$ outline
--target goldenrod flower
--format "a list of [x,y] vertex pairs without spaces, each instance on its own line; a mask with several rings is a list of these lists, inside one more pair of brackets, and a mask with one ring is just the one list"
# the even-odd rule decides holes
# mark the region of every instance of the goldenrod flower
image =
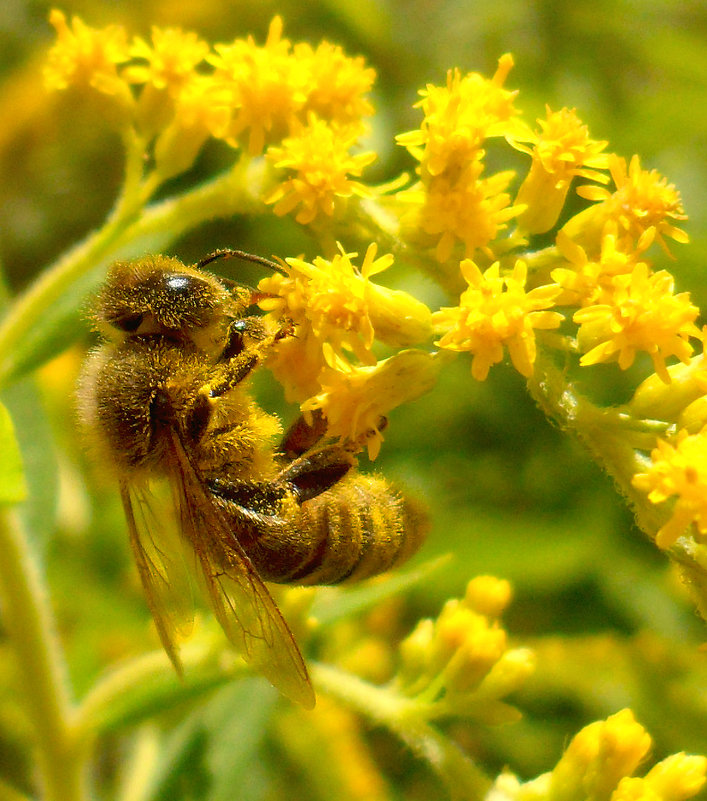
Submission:
[[339,361],[347,362],[352,355],[361,363],[371,365],[377,363],[372,348],[375,338],[394,346],[414,344],[428,338],[431,333],[431,313],[425,305],[405,292],[388,289],[372,282],[371,277],[393,264],[393,255],[387,254],[376,258],[377,246],[373,243],[367,250],[360,269],[354,263],[357,254],[342,251],[331,260],[318,257],[311,263],[298,259],[287,259],[284,267],[288,275],[276,274],[259,282],[259,289],[270,296],[260,302],[261,307],[277,319],[287,318],[296,326],[296,337],[284,339],[270,365],[292,399],[302,400],[320,391],[313,384],[319,371],[326,366],[336,366]]
[[670,379],[664,360],[673,355],[686,364],[694,350],[689,342],[690,337],[700,338],[701,334],[694,322],[700,310],[690,302],[689,293],[673,294],[674,279],[666,270],[651,274],[647,265],[640,261],[630,275],[616,275],[613,280],[613,295],[610,302],[589,306],[576,312],[572,320],[580,325],[577,337],[579,348],[584,354],[579,364],[587,365],[616,360],[623,371],[632,365],[637,351],[644,351],[650,355],[656,373],[668,384]]
[[532,156],[531,169],[520,187],[515,203],[527,207],[517,222],[523,229],[532,233],[541,233],[547,231],[555,224],[564,204],[572,178],[582,177],[606,183],[608,178],[597,170],[608,167],[609,155],[602,153],[608,143],[591,139],[587,127],[581,123],[574,109],[562,109],[558,112],[553,112],[546,106],[547,115],[545,120],[537,120],[543,132],[536,137],[532,148],[518,142],[511,141],[514,147]]
[[195,75],[195,69],[205,58],[209,51],[209,45],[192,32],[184,32],[179,29],[169,28],[164,29],[152,27],[151,44],[137,36],[131,47],[132,57],[145,61],[145,64],[128,66],[122,74],[133,84],[149,84],[159,90],[166,89],[172,94],[176,92]]
[[99,30],[88,26],[79,18],[74,16],[69,27],[65,14],[53,8],[48,19],[57,32],[57,40],[49,52],[44,74],[46,83],[50,89],[61,90],[70,87],[90,87],[104,94],[116,97],[121,104],[129,104],[132,99],[127,84],[118,73],[117,66],[129,60],[132,56],[123,27],[112,25]]
[[620,238],[628,250],[647,233],[652,233],[664,250],[668,252],[664,237],[669,237],[680,243],[686,243],[689,239],[685,232],[675,226],[673,222],[687,219],[682,204],[680,193],[655,170],[642,170],[638,156],[633,156],[627,168],[625,159],[612,155],[609,160],[609,169],[616,188],[613,193],[599,186],[586,186],[578,188],[577,193],[587,199],[598,202],[597,206],[591,207],[572,218],[564,227],[570,237],[589,245],[598,241],[597,231],[601,232],[607,220],[616,221]]
[[282,216],[300,206],[295,219],[301,224],[309,224],[322,214],[329,217],[334,215],[337,203],[354,195],[365,196],[371,194],[371,190],[359,181],[351,180],[350,176],[359,177],[366,166],[376,159],[375,152],[350,153],[358,138],[358,134],[333,126],[311,114],[306,126],[297,126],[295,134],[283,140],[280,146],[273,145],[268,148],[267,155],[277,169],[290,171],[293,175],[284,179],[272,193],[265,199],[265,203],[274,203],[273,213]]
[[262,152],[267,140],[278,140],[287,134],[297,111],[303,106],[307,95],[307,71],[302,69],[291,56],[291,46],[289,40],[281,39],[282,29],[282,19],[276,16],[271,23],[265,44],[260,48],[250,36],[245,40],[237,40],[230,44],[215,45],[216,54],[206,58],[215,67],[214,78],[220,81],[232,94],[233,117],[225,137],[233,146],[238,146],[238,137],[248,130],[248,151],[252,156]]
[[499,66],[491,81],[476,72],[462,76],[458,69],[448,70],[446,86],[427,85],[420,93],[423,99],[415,105],[422,108],[424,116],[420,129],[396,136],[398,144],[406,147],[413,157],[421,162],[420,175],[434,176],[464,168],[473,161],[480,159],[483,154],[480,146],[487,137],[505,136],[519,131],[514,119],[517,114],[513,104],[517,92],[504,89],[503,84],[514,63],[509,53],[499,58]]
[[372,115],[375,109],[365,95],[371,90],[376,76],[375,70],[366,66],[363,57],[348,57],[340,47],[323,41],[314,49],[307,43],[295,44],[293,51],[293,61],[309,74],[306,99],[302,111],[307,116],[311,111],[318,117],[342,128],[349,128],[361,132],[363,118]]
[[633,479],[634,486],[647,494],[650,501],[657,504],[662,503],[670,498],[675,497],[671,518],[657,533],[656,542],[661,548],[668,548],[684,533],[693,522],[701,535],[707,535],[707,426],[698,433],[690,435],[684,430],[680,431],[674,443],[660,439],[651,454],[651,463],[646,472],[635,475]]
[[625,709],[603,721],[598,721],[587,726],[575,736],[553,771],[522,784],[513,774],[506,772],[500,775],[487,797],[495,801],[585,801],[589,798],[611,801],[683,801],[697,794],[704,785],[707,768],[707,759],[702,756],[693,756],[680,753],[670,756],[658,763],[643,777],[632,776],[651,748],[651,738],[642,726],[636,722],[631,710]]
[[[507,650],[507,636],[497,617],[506,604],[499,604],[500,595],[506,596],[510,593],[507,584],[491,577],[481,577],[470,582],[464,600],[452,599],[446,602],[438,618],[421,620],[411,634],[400,645],[402,665],[397,678],[405,695],[425,697],[426,701],[439,703],[441,708],[448,712],[458,711],[463,702],[460,696],[467,696],[476,715],[510,719],[515,714],[508,706],[499,704],[498,700],[519,687],[533,668],[533,656],[527,649]],[[495,598],[490,604],[483,599],[488,591]]]
[[430,390],[436,381],[439,370],[439,360],[429,353],[417,350],[404,350],[371,366],[353,367],[345,363],[337,362],[338,369],[327,368],[320,377],[321,391],[299,406],[304,413],[320,410],[327,419],[327,435],[339,438],[350,443],[365,443],[369,459],[374,460],[378,454],[383,441],[381,430],[385,425],[385,417],[393,409],[420,396]]
[[565,290],[557,301],[558,305],[575,305],[586,306],[604,302],[610,302],[614,289],[613,280],[616,276],[630,274],[637,265],[637,252],[626,253],[620,249],[617,239],[616,224],[609,222],[606,226],[601,242],[601,250],[596,260],[592,260],[584,249],[570,238],[563,229],[557,233],[556,244],[560,253],[572,267],[559,267],[551,271],[552,279]]
[[517,260],[511,275],[501,276],[498,261],[482,273],[475,263],[467,259],[460,264],[461,271],[469,286],[462,294],[458,306],[443,308],[434,315],[434,325],[444,334],[437,343],[440,347],[456,351],[468,351],[473,355],[472,374],[477,380],[485,380],[491,365],[502,361],[504,345],[508,350],[514,367],[526,378],[532,374],[536,351],[534,329],[550,329],[558,327],[563,318],[560,313],[544,311],[552,306],[562,289],[556,285],[541,286],[526,292],[525,288],[527,272],[526,265],[521,260]]
[[487,179],[477,177],[483,165],[478,163],[453,179],[441,175],[400,193],[398,197],[406,203],[413,204],[417,207],[412,215],[415,224],[431,237],[438,237],[435,252],[436,261],[445,262],[451,257],[455,243],[460,240],[465,245],[465,256],[471,257],[476,249],[483,248],[497,237],[499,231],[505,228],[507,221],[522,212],[522,208],[510,205],[510,195],[504,191],[513,176],[513,171],[501,172]]

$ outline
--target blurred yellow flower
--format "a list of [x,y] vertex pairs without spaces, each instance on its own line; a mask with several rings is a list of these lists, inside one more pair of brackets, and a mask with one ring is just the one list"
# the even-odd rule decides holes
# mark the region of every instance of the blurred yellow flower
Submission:
[[78,17],[73,17],[69,27],[65,14],[53,8],[48,19],[57,32],[57,41],[49,51],[44,72],[45,81],[49,89],[62,90],[71,86],[81,88],[89,87],[107,95],[114,96],[123,104],[129,105],[132,100],[128,86],[118,72],[117,65],[130,61],[131,53],[124,29],[116,25],[110,25],[103,29],[95,29],[88,26]]
[[508,350],[514,367],[526,378],[532,374],[536,351],[534,329],[552,329],[559,326],[563,318],[561,314],[545,310],[553,306],[562,288],[554,284],[538,287],[526,292],[527,267],[523,261],[517,261],[511,274],[501,277],[499,262],[495,263],[483,273],[473,261],[467,259],[460,264],[461,271],[469,286],[462,294],[458,306],[443,308],[433,316],[434,326],[443,334],[437,343],[439,347],[460,352],[467,351],[473,355],[472,374],[477,380],[485,380],[491,366],[502,360],[504,345]]
[[215,67],[214,78],[231,92],[232,119],[225,137],[232,145],[238,146],[238,136],[248,131],[247,151],[252,155],[261,154],[267,141],[278,140],[288,133],[293,119],[306,100],[307,74],[291,57],[289,41],[281,38],[283,25],[281,17],[275,17],[271,23],[265,44],[260,48],[251,36],[244,40],[236,40],[229,44],[218,44],[213,47],[217,53],[206,58]]
[[375,69],[366,66],[363,57],[349,57],[339,46],[323,41],[314,49],[307,43],[299,43],[294,46],[293,59],[297,64],[302,64],[310,76],[306,100],[302,110],[305,118],[311,111],[319,118],[334,124],[340,128],[350,128],[360,133],[363,126],[363,118],[373,114],[374,108],[365,95],[371,90],[376,77]]
[[147,63],[127,67],[123,73],[124,77],[133,84],[149,84],[158,89],[166,89],[174,93],[195,76],[195,68],[204,61],[211,47],[192,32],[184,32],[178,29],[170,28],[163,29],[152,27],[151,44],[137,36],[131,47],[131,56]]

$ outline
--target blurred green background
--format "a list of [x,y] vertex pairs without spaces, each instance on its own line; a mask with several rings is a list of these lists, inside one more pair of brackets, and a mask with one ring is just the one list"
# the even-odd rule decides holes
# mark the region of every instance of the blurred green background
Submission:
[[[526,397],[523,379],[508,367],[495,367],[484,384],[473,383],[466,359],[459,359],[442,377],[436,391],[393,414],[377,468],[424,497],[431,507],[434,528],[418,562],[449,552],[453,561],[414,589],[399,615],[409,626],[420,615],[432,615],[476,573],[491,573],[512,580],[516,597],[505,619],[514,641],[538,648],[539,672],[516,700],[525,715],[521,723],[488,732],[460,727],[457,737],[492,772],[506,765],[527,778],[553,766],[569,737],[584,724],[629,705],[655,738],[656,757],[679,750],[707,754],[706,656],[695,649],[706,633],[666,559],[633,527],[631,515],[607,478],[580,445],[552,426]],[[682,191],[691,244],[672,247],[676,260],[658,254],[655,265],[673,271],[679,291],[689,290],[698,306],[707,308],[707,46],[707,4],[703,1],[673,3],[648,0],[455,2],[451,0],[308,2],[188,2],[147,0],[112,3],[94,1],[59,6],[96,27],[119,22],[131,33],[149,34],[150,25],[183,27],[215,43],[252,33],[262,42],[272,15],[282,14],[287,38],[315,42],[324,37],[365,58],[377,70],[375,143],[381,157],[367,178],[381,181],[413,166],[392,136],[419,126],[420,116],[411,106],[424,83],[443,83],[448,67],[493,75],[499,55],[511,51],[516,64],[505,86],[520,89],[517,105],[531,123],[545,108],[575,107],[596,139],[609,139],[609,149],[627,157],[638,152],[644,167],[657,169]],[[84,325],[76,328],[78,345],[64,361],[42,370],[40,384],[46,418],[28,398],[34,390],[23,382],[5,398],[14,410],[36,499],[26,510],[44,550],[53,599],[68,647],[73,680],[80,693],[109,661],[145,648],[145,609],[128,556],[121,513],[115,491],[94,475],[87,491],[82,457],[75,444],[70,378],[90,337]],[[6,0],[0,9],[0,254],[9,294],[22,290],[53,258],[102,222],[121,183],[120,142],[90,110],[79,111],[42,92],[41,57],[54,36],[47,22],[49,4]],[[315,254],[312,242],[289,219],[225,220],[200,228],[169,247],[171,253],[190,262],[219,247],[237,247],[267,255]],[[377,731],[367,740],[395,798],[424,798],[438,786],[392,739]],[[608,399],[622,399],[635,376],[606,368],[588,377]],[[443,301],[430,283],[399,270],[390,277],[433,303]],[[278,798],[288,782],[279,776],[243,798]],[[220,153],[205,152],[191,181],[218,168]],[[0,749],[0,760],[19,758],[9,737]],[[281,408],[274,390],[262,386],[263,402]],[[118,738],[105,761],[120,759]],[[303,798],[328,797],[311,786]],[[7,725],[12,713],[6,702],[0,721]]]

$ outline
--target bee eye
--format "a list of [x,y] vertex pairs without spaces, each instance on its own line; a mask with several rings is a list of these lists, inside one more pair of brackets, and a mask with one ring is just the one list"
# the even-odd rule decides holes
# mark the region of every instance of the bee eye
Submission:
[[233,358],[241,354],[244,349],[244,333],[249,329],[249,322],[241,318],[241,320],[236,320],[231,324],[228,342],[222,354],[221,359],[226,360]]
[[109,320],[111,325],[127,333],[133,333],[137,331],[142,323],[144,318],[143,313],[136,313]]

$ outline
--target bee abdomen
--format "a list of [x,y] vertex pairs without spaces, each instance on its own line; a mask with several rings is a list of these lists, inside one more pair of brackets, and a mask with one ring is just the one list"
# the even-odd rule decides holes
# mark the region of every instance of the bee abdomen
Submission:
[[286,578],[286,582],[312,585],[358,581],[385,571],[403,562],[415,552],[421,544],[427,531],[428,522],[422,506],[393,489],[386,481],[379,477],[355,473],[338,482],[333,488],[302,505],[296,520],[296,526],[312,546],[307,556],[296,570]]

